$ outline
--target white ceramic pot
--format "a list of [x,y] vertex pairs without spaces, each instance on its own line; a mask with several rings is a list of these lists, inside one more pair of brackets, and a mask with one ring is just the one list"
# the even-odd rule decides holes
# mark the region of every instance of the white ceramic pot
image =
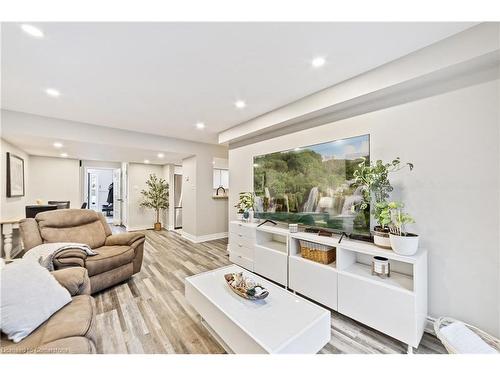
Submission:
[[389,262],[388,258],[383,257],[379,256],[375,256],[372,261],[373,263],[373,272],[378,275],[382,277],[388,276],[390,275],[390,271]]
[[392,248],[394,252],[400,255],[404,255],[408,256],[413,255],[417,252],[418,248],[419,236],[414,234],[410,234],[406,236],[401,236],[390,234],[390,243]]
[[374,244],[377,246],[384,248],[390,249],[391,248],[391,244],[389,236],[389,233],[380,232],[376,231],[373,231],[374,240]]

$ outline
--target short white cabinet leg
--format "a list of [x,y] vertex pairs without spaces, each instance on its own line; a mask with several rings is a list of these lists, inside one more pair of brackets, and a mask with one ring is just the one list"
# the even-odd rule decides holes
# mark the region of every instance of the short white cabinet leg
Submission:
[[414,354],[413,349],[414,348],[410,345],[408,345],[407,354]]

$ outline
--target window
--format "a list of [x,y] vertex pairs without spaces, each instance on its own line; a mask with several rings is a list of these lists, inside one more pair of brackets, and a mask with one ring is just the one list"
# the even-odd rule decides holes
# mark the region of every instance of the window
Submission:
[[225,169],[215,169],[214,167],[213,172],[213,188],[216,189],[221,186],[225,189],[229,189],[229,171]]

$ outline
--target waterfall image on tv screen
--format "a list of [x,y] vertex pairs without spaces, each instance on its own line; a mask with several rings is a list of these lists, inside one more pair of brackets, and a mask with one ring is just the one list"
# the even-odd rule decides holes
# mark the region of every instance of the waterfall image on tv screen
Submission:
[[256,217],[292,223],[301,223],[307,226],[330,229],[335,231],[362,236],[369,236],[370,219],[369,208],[361,211],[357,208],[362,199],[362,188],[353,186],[353,174],[365,157],[369,163],[369,134],[295,149],[258,156],[254,157],[254,191],[256,196],[255,205]]

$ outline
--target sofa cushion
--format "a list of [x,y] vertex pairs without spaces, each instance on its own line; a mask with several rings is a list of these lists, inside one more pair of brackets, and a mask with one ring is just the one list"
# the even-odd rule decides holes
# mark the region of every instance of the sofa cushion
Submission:
[[49,211],[38,214],[35,219],[38,222],[40,234],[43,242],[74,242],[86,244],[93,249],[104,245],[110,227],[105,227],[99,213],[90,210],[68,209],[61,210]]
[[[88,295],[80,295],[72,298],[72,302],[57,312],[48,320],[31,334],[18,344],[14,344],[17,352],[29,352],[35,350],[40,347],[61,339],[76,337],[84,337],[96,343],[95,324],[95,310],[94,299]],[[6,348],[11,347],[7,345]]]
[[96,249],[97,255],[87,258],[85,265],[88,271],[89,276],[93,276],[116,268],[118,267],[132,262],[134,258],[134,250],[129,246],[103,246]]
[[1,295],[0,312],[1,330],[16,343],[22,340],[48,319],[53,314],[64,306],[71,302],[71,297],[67,289],[61,286],[51,274],[37,262],[21,259],[3,267],[1,274]]

